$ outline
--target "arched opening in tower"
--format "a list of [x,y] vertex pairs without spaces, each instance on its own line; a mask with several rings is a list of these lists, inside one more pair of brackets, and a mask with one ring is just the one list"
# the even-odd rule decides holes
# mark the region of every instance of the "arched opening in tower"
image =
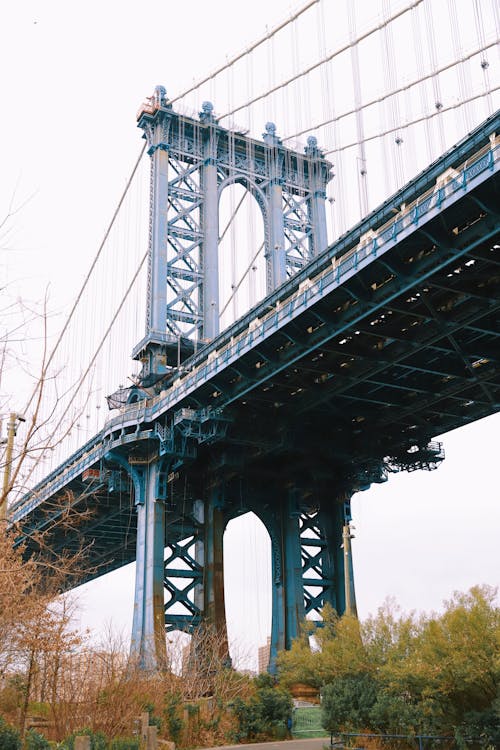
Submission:
[[240,317],[264,297],[266,293],[266,273],[264,249],[264,223],[261,209],[251,191],[242,184],[232,183],[224,188],[221,195],[219,207],[219,308],[220,330],[224,329],[234,321]]

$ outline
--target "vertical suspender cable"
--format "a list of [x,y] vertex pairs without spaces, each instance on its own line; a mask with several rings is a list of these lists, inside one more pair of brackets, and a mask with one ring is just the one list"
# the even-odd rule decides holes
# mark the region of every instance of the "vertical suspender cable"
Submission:
[[[424,3],[427,38],[429,43],[429,54],[431,69],[434,70],[438,68],[438,63],[436,53],[436,44],[434,30],[434,21],[431,3]],[[439,112],[444,106],[439,77],[434,75],[432,79],[434,98],[434,108]],[[439,153],[444,152],[446,141],[444,131],[444,122],[442,117],[436,117],[436,125],[438,130],[439,146]]]
[[[360,218],[366,216],[368,212],[367,168],[363,113],[361,106],[361,82],[358,44],[352,44],[350,49],[352,78],[353,82],[354,98],[354,102],[356,109],[356,128],[358,145],[358,153],[356,157],[356,168],[358,187],[358,194],[360,214]],[[348,2],[348,11],[349,37],[352,43],[356,37],[356,27],[355,8],[354,3]]]
[[[486,50],[481,57],[480,63],[483,73],[484,82],[488,112],[490,116],[493,112],[493,102],[490,90],[489,64]],[[485,39],[484,26],[481,6],[479,0],[474,0],[474,12],[476,28],[479,44],[483,49],[485,46]]]

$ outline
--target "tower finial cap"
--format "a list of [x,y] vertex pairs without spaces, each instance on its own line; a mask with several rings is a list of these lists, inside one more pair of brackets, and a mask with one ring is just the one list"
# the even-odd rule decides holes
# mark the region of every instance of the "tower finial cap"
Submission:
[[159,105],[164,107],[167,103],[167,95],[166,88],[161,85],[157,85],[154,90],[154,98]]
[[214,107],[213,103],[209,101],[204,101],[202,104],[202,110],[199,114],[200,120],[203,122],[214,122],[214,117],[213,113]]
[[262,137],[265,143],[269,145],[280,145],[281,141],[276,134],[277,129],[275,123],[270,121],[265,124],[265,132]]

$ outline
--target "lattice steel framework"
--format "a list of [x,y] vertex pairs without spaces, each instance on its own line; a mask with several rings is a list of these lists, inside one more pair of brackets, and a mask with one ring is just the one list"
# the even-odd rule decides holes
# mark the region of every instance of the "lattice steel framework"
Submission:
[[238,132],[223,128],[217,123],[211,103],[205,101],[198,120],[176,113],[168,101],[164,87],[159,86],[139,111],[138,125],[144,132],[151,161],[150,217],[146,336],[134,349],[133,356],[143,362],[142,382],[148,385],[168,370],[182,350],[192,351],[197,342],[213,338],[219,331],[219,202],[222,191],[231,184],[238,184],[254,196],[263,215],[267,291],[271,292],[327,246],[325,206],[325,188],[332,176],[330,163],[324,159],[315,138],[311,137],[303,153],[285,148],[276,133],[276,125],[267,122],[262,142]]

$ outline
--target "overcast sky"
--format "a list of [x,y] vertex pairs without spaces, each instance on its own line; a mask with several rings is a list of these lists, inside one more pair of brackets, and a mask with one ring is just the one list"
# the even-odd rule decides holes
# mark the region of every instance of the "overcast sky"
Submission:
[[[0,215],[4,215],[14,193],[15,206],[30,199],[16,217],[0,267],[11,284],[10,293],[40,299],[48,282],[55,308],[76,289],[95,252],[142,142],[134,120],[139,103],[161,82],[172,96],[258,37],[298,6],[288,0],[219,0],[178,3],[154,0],[142,5],[124,0],[91,0],[79,5],[61,0],[26,0],[0,4],[0,48],[2,117],[0,121]],[[478,583],[500,584],[500,494],[498,471],[500,415],[443,436],[447,458],[437,472],[392,476],[387,483],[356,496],[353,503],[355,534],[353,551],[359,613],[362,617],[376,610],[388,596],[394,596],[405,610],[437,610],[445,597]],[[265,545],[257,541],[258,532],[253,526],[245,534],[231,529],[227,536],[228,557],[227,604],[232,636],[253,646],[264,643],[269,629],[269,573]],[[133,578],[127,569],[88,586],[82,599],[82,621],[98,632],[111,617],[117,626],[129,630],[132,616]],[[268,594],[255,599],[250,592],[259,585]],[[242,575],[253,584],[242,591]]]

